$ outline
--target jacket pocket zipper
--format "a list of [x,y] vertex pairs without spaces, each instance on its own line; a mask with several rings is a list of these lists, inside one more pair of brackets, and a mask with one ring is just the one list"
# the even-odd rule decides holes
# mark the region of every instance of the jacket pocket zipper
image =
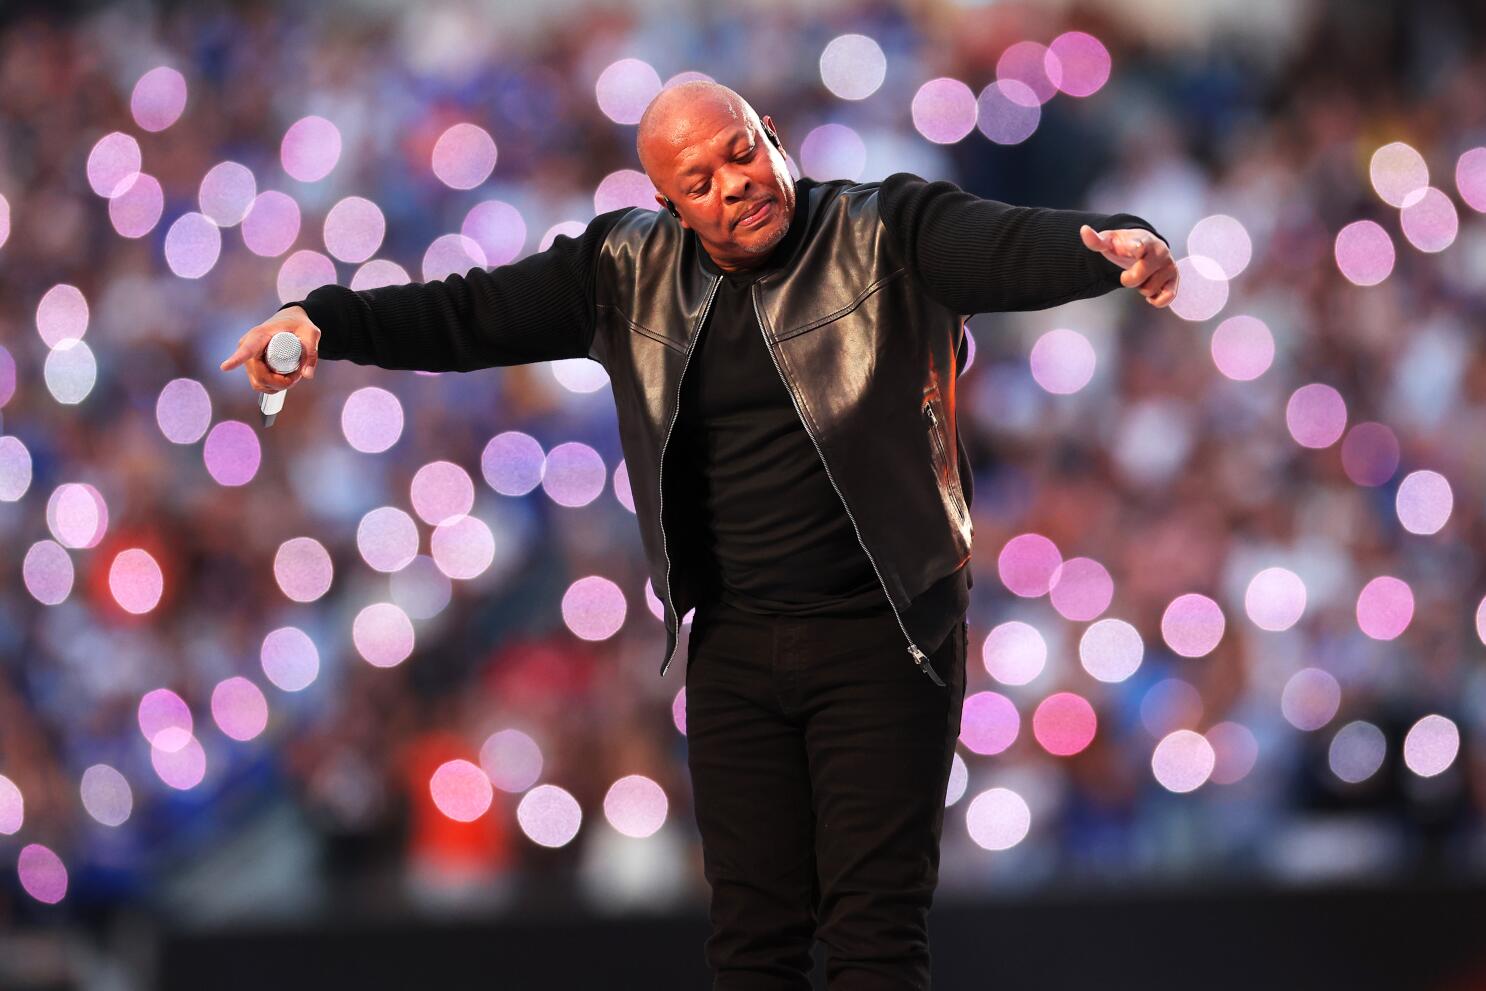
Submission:
[[[931,437],[941,470],[948,470],[948,456],[945,443],[941,434],[939,419],[934,408],[933,399],[925,400],[924,412],[930,424]],[[968,508],[964,505],[957,483],[952,482],[950,488],[950,500],[962,524],[968,521]]]

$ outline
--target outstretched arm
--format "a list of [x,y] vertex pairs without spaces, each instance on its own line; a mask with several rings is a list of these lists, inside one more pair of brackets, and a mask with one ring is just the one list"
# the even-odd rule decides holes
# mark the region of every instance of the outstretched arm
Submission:
[[[946,181],[929,182],[905,172],[884,179],[879,191],[883,224],[904,262],[925,291],[954,312],[966,315],[983,312],[1044,309],[1074,300],[1097,296],[1125,284],[1142,288],[1157,274],[1156,249],[1169,260],[1169,250],[1152,225],[1135,215],[1020,206],[975,196]],[[1097,248],[1080,230],[1086,226],[1096,233]],[[1131,242],[1143,241],[1142,256],[1123,254],[1136,249]],[[1133,270],[1140,281],[1128,284],[1120,278]],[[1164,275],[1152,292],[1166,286]],[[1146,243],[1135,231],[1149,232]],[[1170,282],[1170,296],[1175,294],[1175,282]],[[1174,280],[1174,263],[1168,276]]]
[[511,264],[488,269],[477,268],[436,281],[356,291],[337,285],[324,285],[289,306],[301,306],[321,333],[317,356],[392,369],[460,371],[587,356],[594,332],[594,272],[599,249],[608,232],[630,207],[597,216],[578,237],[558,236],[548,249]]

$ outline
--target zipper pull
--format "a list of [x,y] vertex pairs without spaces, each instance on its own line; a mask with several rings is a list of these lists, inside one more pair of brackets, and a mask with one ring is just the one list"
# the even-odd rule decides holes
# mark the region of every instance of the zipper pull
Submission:
[[932,406],[932,402],[930,401],[925,403],[924,410],[931,424],[937,427],[937,418]]
[[934,670],[925,654],[915,645],[910,644],[907,649],[913,658],[916,665],[937,685],[942,687],[946,685]]

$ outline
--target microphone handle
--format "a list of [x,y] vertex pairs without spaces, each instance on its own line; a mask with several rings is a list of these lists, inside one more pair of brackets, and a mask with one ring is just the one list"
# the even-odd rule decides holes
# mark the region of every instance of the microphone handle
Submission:
[[287,389],[274,393],[260,393],[259,406],[264,418],[263,423],[264,428],[272,426],[277,414],[282,410]]

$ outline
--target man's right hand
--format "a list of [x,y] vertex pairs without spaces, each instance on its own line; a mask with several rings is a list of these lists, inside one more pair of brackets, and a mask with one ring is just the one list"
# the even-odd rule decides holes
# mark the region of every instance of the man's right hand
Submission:
[[[252,328],[240,339],[236,351],[219,366],[224,371],[229,371],[239,365],[245,365],[250,382],[255,391],[273,394],[290,387],[302,377],[312,380],[317,360],[318,342],[322,332],[310,320],[305,310],[298,305],[282,309],[266,322]],[[268,342],[275,334],[284,331],[292,332],[300,341],[304,350],[300,368],[288,375],[278,373],[267,365],[265,358]]]

